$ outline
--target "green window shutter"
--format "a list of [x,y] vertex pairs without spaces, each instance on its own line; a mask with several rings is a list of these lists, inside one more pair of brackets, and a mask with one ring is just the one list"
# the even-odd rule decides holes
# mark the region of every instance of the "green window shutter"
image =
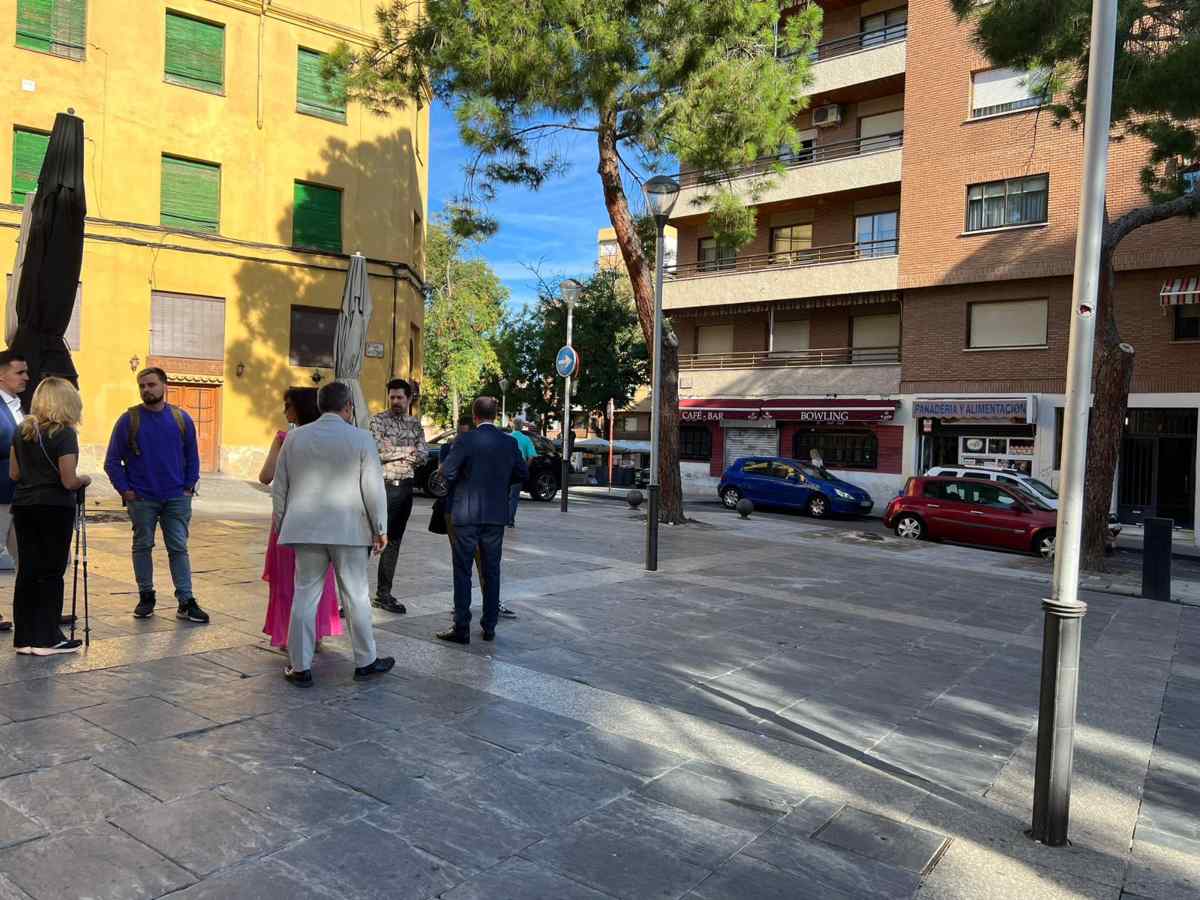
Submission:
[[167,12],[166,20],[165,78],[170,82],[215,93],[223,92],[224,52],[224,27],[173,13]]
[[343,98],[344,80],[340,78],[330,85],[321,75],[321,67],[324,57],[321,53],[303,48],[298,49],[298,59],[297,108],[299,112],[316,116],[342,123],[346,123],[346,106]]
[[337,252],[342,251],[341,218],[342,192],[337,189],[296,182],[294,192],[293,246]]
[[162,163],[160,223],[164,226],[195,231],[217,232],[219,226],[220,166],[163,156]]
[[83,59],[86,40],[86,0],[18,0],[16,42],[18,46],[78,59]]
[[14,130],[13,139],[12,204],[24,204],[26,194],[36,190],[38,179],[49,141],[49,135],[28,131]]

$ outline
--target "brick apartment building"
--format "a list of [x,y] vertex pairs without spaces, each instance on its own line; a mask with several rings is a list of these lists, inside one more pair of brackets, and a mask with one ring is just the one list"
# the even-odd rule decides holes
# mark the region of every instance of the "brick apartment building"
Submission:
[[[944,0],[872,0],[860,4],[823,0],[825,24],[798,144],[781,156],[785,171],[757,199],[759,236],[734,255],[715,247],[696,176],[685,173],[672,224],[678,228],[678,262],[669,272],[664,303],[681,340],[682,443],[686,477],[707,481],[738,455],[778,454],[806,459],[817,449],[830,468],[886,499],[911,475],[933,465],[956,463],[1014,467],[1053,484],[1057,482],[1083,132],[1055,127],[1022,73],[989,68]],[[1188,527],[1197,519],[1197,415],[1200,404],[1200,307],[1192,278],[1200,275],[1200,224],[1178,219],[1142,229],[1125,240],[1118,258],[1117,300],[1123,338],[1136,346],[1137,361],[1114,503],[1126,522],[1163,514]],[[1127,140],[1111,147],[1108,208],[1114,217],[1144,201],[1137,178],[1146,146]]]

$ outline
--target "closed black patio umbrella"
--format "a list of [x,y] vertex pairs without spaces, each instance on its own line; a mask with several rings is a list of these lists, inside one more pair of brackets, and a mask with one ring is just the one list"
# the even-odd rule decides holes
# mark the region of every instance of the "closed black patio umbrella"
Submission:
[[29,366],[30,380],[26,393],[21,397],[23,409],[28,410],[33,391],[45,376],[54,375],[68,378],[78,386],[77,374],[65,338],[76,297],[82,263],[86,206],[83,173],[83,120],[73,115],[60,113],[56,117],[39,178],[33,206],[29,233],[16,301],[18,324],[10,348],[24,356]]

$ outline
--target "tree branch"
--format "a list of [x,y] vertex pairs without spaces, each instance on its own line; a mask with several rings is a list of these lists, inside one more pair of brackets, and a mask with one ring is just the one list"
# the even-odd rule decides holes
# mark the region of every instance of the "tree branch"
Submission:
[[1114,247],[1134,230],[1151,224],[1180,216],[1200,214],[1200,192],[1193,191],[1183,196],[1160,203],[1134,209],[1112,222],[1104,228],[1103,241],[1105,246]]

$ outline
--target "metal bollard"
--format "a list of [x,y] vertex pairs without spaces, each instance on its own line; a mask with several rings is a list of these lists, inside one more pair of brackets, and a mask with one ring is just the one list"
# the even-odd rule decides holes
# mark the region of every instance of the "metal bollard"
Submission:
[[1168,518],[1149,518],[1144,520],[1143,568],[1142,579],[1142,596],[1149,599],[1166,602],[1171,600],[1172,579],[1171,574],[1171,560],[1173,520]]

